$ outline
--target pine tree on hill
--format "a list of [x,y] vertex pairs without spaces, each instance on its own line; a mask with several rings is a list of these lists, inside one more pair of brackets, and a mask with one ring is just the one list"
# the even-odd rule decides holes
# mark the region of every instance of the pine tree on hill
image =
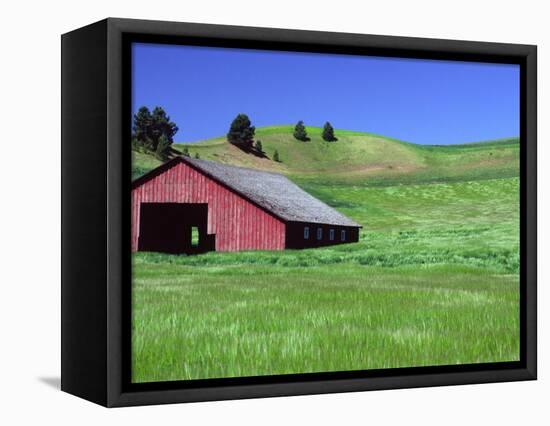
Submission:
[[132,135],[132,141],[134,146],[150,150],[151,148],[152,142],[149,136],[151,124],[152,124],[152,118],[151,114],[149,110],[146,106],[142,106],[134,116],[133,118]]
[[305,129],[304,123],[301,119],[296,125],[294,129],[293,135],[297,140],[304,141],[308,141],[310,140],[307,134],[306,127]]
[[231,124],[230,129],[227,135],[227,138],[230,143],[240,147],[246,150],[251,150],[253,146],[253,142],[255,133],[255,127],[251,126],[251,122],[249,118],[246,114],[238,114]]
[[322,134],[322,138],[326,141],[336,141],[337,139],[334,134],[334,129],[330,123],[326,122],[324,125]]
[[257,140],[255,144],[255,148],[258,153],[262,154],[263,152],[263,148],[261,140]]
[[278,151],[276,150],[275,149],[273,156],[273,161],[277,162],[281,162]]
[[151,136],[153,140],[155,150],[157,148],[161,137],[165,136],[169,144],[173,144],[173,137],[178,130],[178,128],[176,124],[170,121],[170,118],[162,107],[155,107],[153,110],[151,115],[152,119],[151,132]]
[[167,152],[166,146],[173,144],[173,137],[178,130],[177,124],[170,121],[170,117],[166,113],[162,107],[155,107],[152,113],[147,107],[142,106],[134,116],[132,131],[132,145],[136,148],[159,155],[159,145],[162,137],[162,148],[160,151]]
[[171,142],[166,135],[162,134],[159,139],[159,140],[155,154],[156,157],[162,161],[166,161],[169,158],[171,150]]

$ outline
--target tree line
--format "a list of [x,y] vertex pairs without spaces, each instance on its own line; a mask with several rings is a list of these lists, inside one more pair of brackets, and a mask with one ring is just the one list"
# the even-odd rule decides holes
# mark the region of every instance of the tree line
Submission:
[[[133,117],[132,136],[132,146],[134,150],[149,153],[164,161],[177,151],[172,150],[173,138],[179,128],[170,118],[162,107],[155,107],[151,112],[146,106],[142,106]],[[246,114],[241,113],[233,120],[226,136],[229,143],[237,146],[247,152],[251,152],[261,156],[265,156],[261,140],[255,140],[255,128]],[[310,141],[304,122],[300,119],[294,128],[293,135],[295,139],[305,142]],[[324,124],[321,136],[323,140],[330,142],[337,141],[332,125],[328,121]],[[273,161],[281,162],[279,152],[275,150],[272,157]],[[183,147],[182,156],[191,156],[187,147]],[[197,152],[195,158],[201,158]]]
[[[228,141],[233,144],[245,149],[253,149],[254,147],[255,126],[252,126],[249,117],[245,114],[240,113],[232,122],[227,137]],[[295,139],[305,142],[310,141],[304,122],[301,119],[295,126],[293,133]],[[327,121],[323,127],[322,135],[323,140],[330,142],[337,141],[333,126]]]

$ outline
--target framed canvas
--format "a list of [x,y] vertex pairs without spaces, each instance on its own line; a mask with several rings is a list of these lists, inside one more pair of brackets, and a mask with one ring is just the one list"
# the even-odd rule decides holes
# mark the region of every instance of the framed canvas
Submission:
[[536,379],[536,46],[135,20],[109,18],[62,36],[62,390],[106,406],[121,406],[525,380]]

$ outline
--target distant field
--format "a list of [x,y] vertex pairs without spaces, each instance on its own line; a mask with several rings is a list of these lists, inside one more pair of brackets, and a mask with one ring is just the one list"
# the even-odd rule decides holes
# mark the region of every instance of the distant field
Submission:
[[[519,145],[516,139],[442,147],[424,147],[364,133],[337,131],[338,143],[321,142],[318,129],[309,129],[313,140],[304,144],[288,136],[289,125],[257,130],[268,156],[275,147],[281,153],[282,164],[244,154],[221,138],[190,145],[191,154],[198,151],[202,158],[285,173],[307,191],[364,225],[359,243],[299,251],[224,253],[210,253],[198,256],[175,256],[141,252],[134,255],[133,319],[133,378],[134,382],[275,374],[518,360],[519,354]],[[147,155],[134,153],[134,173],[135,177],[160,163]]]

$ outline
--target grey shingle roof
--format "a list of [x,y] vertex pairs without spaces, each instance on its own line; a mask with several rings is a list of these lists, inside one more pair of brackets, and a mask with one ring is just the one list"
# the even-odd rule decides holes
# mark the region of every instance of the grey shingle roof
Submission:
[[360,225],[306,192],[300,188],[286,177],[281,174],[228,165],[211,161],[180,157],[182,159],[228,186],[286,221],[307,222],[345,226],[360,227]]

